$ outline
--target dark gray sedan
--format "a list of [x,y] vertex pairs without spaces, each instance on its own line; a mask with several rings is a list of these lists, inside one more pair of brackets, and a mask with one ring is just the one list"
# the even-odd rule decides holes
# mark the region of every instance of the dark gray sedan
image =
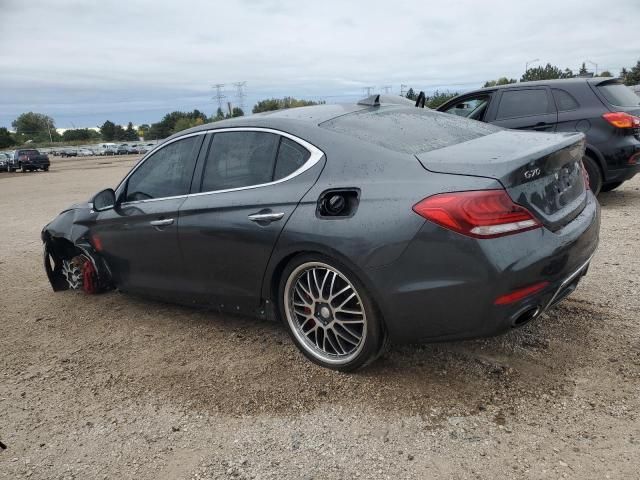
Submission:
[[339,370],[352,370],[375,360],[387,342],[427,342],[494,335],[529,322],[573,291],[586,271],[599,239],[599,205],[590,191],[582,162],[585,136],[515,131],[410,106],[387,103],[374,96],[361,104],[305,107],[219,122],[178,133],[148,153],[115,188],[99,192],[87,203],[70,207],[44,228],[45,267],[54,290],[79,289],[92,293],[111,287],[172,301],[283,321],[297,346],[312,362]]

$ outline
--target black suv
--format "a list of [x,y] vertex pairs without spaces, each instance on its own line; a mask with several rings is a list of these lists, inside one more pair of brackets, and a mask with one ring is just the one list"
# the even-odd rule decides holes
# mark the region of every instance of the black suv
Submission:
[[586,152],[583,161],[589,175],[591,188],[594,193],[613,190],[640,171],[640,117],[640,98],[618,78],[578,78],[517,83],[478,90],[455,97],[439,107],[441,111],[514,129],[526,129],[550,132],[583,132],[586,136]]

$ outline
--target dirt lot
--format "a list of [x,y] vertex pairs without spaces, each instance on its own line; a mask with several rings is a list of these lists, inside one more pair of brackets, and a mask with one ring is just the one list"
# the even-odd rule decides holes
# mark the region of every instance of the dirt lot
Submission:
[[332,478],[594,478],[637,478],[640,465],[640,253],[640,178],[600,198],[603,206],[602,243],[588,275],[573,296],[532,324],[497,339],[423,346],[393,347],[378,363],[355,375],[338,374],[312,365],[299,354],[280,325],[162,304],[117,293],[89,296],[76,292],[52,293],[42,268],[39,233],[43,225],[68,204],[86,199],[101,187],[114,186],[136,160],[130,157],[53,160],[50,173],[0,174],[0,286],[1,335],[0,340],[0,442],[0,478],[63,479]]

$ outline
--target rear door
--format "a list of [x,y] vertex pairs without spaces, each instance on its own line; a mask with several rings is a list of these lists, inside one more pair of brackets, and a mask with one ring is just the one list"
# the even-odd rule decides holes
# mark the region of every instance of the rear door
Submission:
[[501,89],[496,98],[496,107],[491,109],[487,122],[507,128],[533,130],[551,132],[555,131],[557,120],[557,112],[549,87],[539,86],[541,87],[515,88]]
[[316,181],[322,168],[322,152],[305,141],[278,131],[256,128],[216,130],[208,139],[208,150],[205,160],[197,173],[200,193],[190,195],[181,207],[179,225],[179,237],[188,276],[189,291],[194,293],[192,301],[241,312],[254,312],[259,305],[263,277],[269,258],[281,231],[300,200]]

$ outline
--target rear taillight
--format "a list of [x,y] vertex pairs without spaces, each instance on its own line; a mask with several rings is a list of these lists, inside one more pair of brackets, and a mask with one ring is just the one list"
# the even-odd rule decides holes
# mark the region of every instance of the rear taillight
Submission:
[[426,198],[413,207],[414,211],[426,219],[446,228],[467,236],[478,238],[493,238],[525,231],[541,227],[540,222],[535,219],[527,209],[514,203],[505,190],[486,190],[482,191],[470,191],[439,194]]
[[581,166],[584,182],[586,191],[590,189],[590,184],[588,171],[587,171],[585,166],[582,160],[581,161]]
[[632,115],[625,112],[609,112],[602,115],[605,120],[613,126],[617,128],[640,128],[640,118]]

